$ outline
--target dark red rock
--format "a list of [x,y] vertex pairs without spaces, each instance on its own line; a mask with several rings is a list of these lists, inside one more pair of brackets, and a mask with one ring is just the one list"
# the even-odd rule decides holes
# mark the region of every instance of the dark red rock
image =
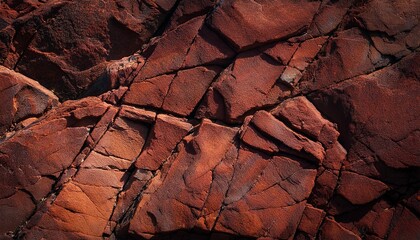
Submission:
[[142,80],[138,80],[136,79],[130,87],[124,99],[124,103],[130,104],[147,107],[160,108],[162,105],[164,99],[168,92],[171,83],[175,75],[173,73],[168,75],[161,75],[153,78]]
[[170,30],[191,19],[197,16],[208,14],[219,1],[220,0],[198,0],[194,1],[182,0],[180,1],[179,1],[178,5],[171,17],[167,30]]
[[332,32],[333,30],[337,28],[344,18],[349,9],[355,1],[353,0],[340,0],[332,2],[331,1],[325,4],[323,3],[321,8],[319,9],[312,22],[307,32],[306,36],[311,37],[316,37],[321,35],[325,35]]
[[215,67],[198,67],[192,69],[184,70],[177,73],[171,84],[167,94],[162,105],[162,109],[166,111],[178,114],[183,116],[187,116],[192,113],[195,107],[199,102],[220,70],[219,68]]
[[334,144],[336,139],[338,138],[339,134],[332,123],[322,117],[320,112],[316,109],[314,105],[304,97],[298,97],[290,99],[283,102],[271,112],[275,116],[278,118],[283,119],[288,123],[295,129],[314,138],[321,143],[326,147]]
[[143,122],[150,124],[154,123],[156,119],[156,112],[146,110],[137,108],[132,106],[122,105],[119,113],[121,117],[123,117],[131,120]]
[[156,119],[155,126],[151,129],[152,133],[149,138],[146,146],[139,157],[136,161],[136,167],[140,169],[157,170],[171,154],[174,150],[176,146],[181,140],[191,129],[192,125],[180,119],[175,118],[170,116],[159,114]]
[[225,36],[237,50],[241,50],[276,40],[285,38],[298,33],[309,25],[318,8],[319,3],[302,0],[298,1],[264,1],[238,2],[230,0],[223,1],[213,14],[210,20],[210,26]]
[[267,54],[275,60],[284,65],[287,65],[299,46],[298,44],[294,43],[283,43],[279,42],[281,43],[271,44],[274,46],[271,46],[263,52]]
[[241,140],[248,145],[259,150],[261,150],[270,153],[276,153],[280,151],[279,145],[278,147],[276,143],[275,143],[265,138],[265,136],[252,125],[248,125],[242,133],[241,136]]
[[275,157],[269,160],[263,159],[258,154],[240,150],[238,159],[235,165],[233,178],[224,202],[227,206],[220,212],[220,217],[215,228],[216,231],[225,231],[246,236],[260,237],[265,236],[277,239],[287,239],[293,236],[305,207],[305,200],[308,196],[313,186],[316,171],[306,166],[302,162],[284,157]]
[[[26,238],[35,238],[40,236],[65,237],[69,232],[79,237],[101,237],[105,229],[112,214],[117,197],[125,182],[123,176],[140,152],[146,140],[148,129],[144,124],[123,118],[117,118],[112,125],[101,138],[93,150],[87,156],[76,173],[74,177],[62,186],[62,190],[52,199],[47,199],[49,205],[47,208],[37,212],[32,219],[24,232]],[[75,221],[75,224],[66,224],[70,221]]]
[[392,55],[398,58],[408,55],[412,49],[416,49],[420,46],[420,42],[417,37],[420,31],[417,14],[420,9],[419,3],[408,1],[409,2],[387,1],[371,1],[367,4],[362,6],[358,9],[359,13],[357,17],[360,26],[366,29],[366,30],[379,33],[371,36],[373,43],[378,50],[380,52],[385,55]]
[[0,239],[6,239],[305,239],[419,239],[419,132],[418,103],[419,87],[418,21],[416,17],[420,5],[412,1],[315,1],[303,0],[269,1],[157,0],[69,1],[7,0],[0,3],[0,63],[46,80],[63,97],[84,97],[80,100],[58,103],[52,94],[32,81],[9,70],[0,81],[0,120],[6,123],[8,132],[0,141]]
[[[95,97],[73,102],[66,102],[58,108],[51,111],[38,122],[25,129],[20,131],[13,136],[0,143],[0,163],[3,167],[0,174],[2,183],[1,185],[2,199],[0,208],[3,216],[1,224],[2,228],[1,235],[9,231],[13,231],[27,220],[35,209],[36,204],[49,194],[53,186],[60,174],[66,169],[72,166],[74,160],[81,150],[89,134],[89,128],[94,127],[95,124],[105,112],[108,106]],[[89,107],[95,107],[96,113],[90,113]]]
[[289,66],[293,67],[299,70],[303,71],[308,65],[315,57],[316,56],[327,39],[327,37],[318,37],[320,38],[316,38],[310,39],[300,44],[299,48],[297,49],[292,58],[290,61]]
[[307,70],[303,77],[300,86],[301,90],[314,90],[332,85],[333,84],[353,77],[371,72],[378,66],[383,66],[387,64],[387,60],[379,54],[375,56],[373,53],[378,52],[361,33],[358,29],[354,28],[339,33],[337,36],[331,39],[326,50],[326,56],[321,57],[307,68]]
[[182,67],[191,44],[196,37],[204,21],[204,17],[196,17],[186,22],[174,29],[168,32],[157,41],[152,53],[148,58],[143,68],[140,72],[136,79],[146,79],[164,74],[167,74],[176,71]]
[[391,227],[391,229],[389,233],[389,239],[390,239],[394,240],[403,238],[404,239],[415,239],[419,237],[420,236],[420,232],[418,228],[420,221],[418,217],[415,214],[405,207],[401,206],[397,206],[396,213],[397,217],[393,219],[393,227]]
[[140,152],[143,145],[145,141],[147,134],[148,129],[144,125],[138,124],[133,121],[127,119],[121,118],[117,118],[110,129],[107,131],[98,144],[95,149],[98,152],[106,156],[112,156],[125,159],[133,162]]
[[[108,76],[104,77],[109,81],[110,88],[115,88],[121,86],[126,86],[130,84],[138,73],[142,68],[144,66],[145,60],[141,55],[137,54],[133,54],[128,57],[123,58],[119,60],[111,62],[107,67],[106,74]],[[91,92],[95,86],[95,85],[90,88]]]
[[[270,58],[261,54],[256,51],[251,51],[238,56],[234,63],[222,72],[219,77],[213,85],[213,87],[220,95],[224,102],[224,107],[226,115],[224,120],[231,122],[241,121],[246,113],[256,108],[264,106],[266,104],[275,103],[275,101],[267,103],[268,94],[275,84],[283,69],[279,64]],[[215,108],[203,104],[200,108],[204,115],[209,115],[215,117],[220,107],[220,105]],[[255,79],[260,79],[260,81],[255,81]]]
[[401,32],[408,31],[414,28],[417,24],[417,14],[420,7],[418,3],[409,1],[407,2],[400,2],[388,0],[386,1],[382,1],[374,0],[363,6],[359,9],[362,11],[358,16],[361,20],[363,24],[368,30],[373,31],[379,31],[384,32],[390,36],[393,36]]
[[37,82],[11,70],[4,67],[0,66],[0,102],[2,103],[0,106],[0,136],[6,132],[15,128],[20,126],[12,127],[28,118],[38,117],[53,107],[58,106],[58,98],[50,91],[42,86]]
[[208,64],[226,64],[230,59],[234,57],[235,53],[220,37],[206,26],[204,25],[197,36],[189,49],[188,53],[185,60],[184,67],[190,67]]
[[341,226],[341,225],[334,220],[328,217],[327,217],[324,222],[325,223],[321,226],[319,238],[328,240],[331,239],[341,239],[356,240],[360,240],[361,238],[355,234]]
[[299,225],[298,230],[305,233],[313,239],[315,239],[316,236],[323,220],[326,214],[320,209],[315,208],[310,205],[307,205],[303,213],[302,219],[300,221]]
[[[106,66],[105,61],[118,59],[134,53],[151,37],[161,23],[166,13],[160,11],[157,5],[140,2],[122,1],[116,1],[104,2],[96,1],[49,1],[29,14],[21,16],[14,21],[13,26],[16,31],[9,47],[7,57],[1,59],[5,66],[12,68],[38,81],[44,86],[54,91],[62,98],[74,98],[87,89],[91,84],[97,80],[104,71]],[[163,5],[167,8],[173,6],[175,1],[168,1]],[[96,11],[100,8],[104,11]]]
[[[388,67],[369,75],[356,78],[350,82],[338,85],[332,89],[332,91],[327,90],[328,94],[340,95],[340,101],[345,101],[353,111],[352,118],[352,132],[357,140],[369,146],[369,151],[374,151],[376,156],[389,167],[398,168],[406,168],[410,166],[418,166],[419,162],[415,158],[416,151],[412,147],[416,145],[415,131],[416,127],[419,123],[418,119],[415,113],[419,111],[417,104],[411,101],[407,101],[404,99],[417,99],[418,97],[416,93],[420,92],[416,79],[418,75],[418,68],[412,64],[418,59],[418,54],[413,54],[394,66]],[[349,153],[353,152],[360,153],[359,156],[368,154],[363,154],[363,145],[349,151]],[[355,163],[361,159],[350,159],[351,165],[355,165]],[[405,141],[406,138],[415,140],[409,142]],[[326,105],[322,104],[314,104],[319,106]],[[347,126],[342,125],[342,130]],[[382,104],[376,104],[379,100]],[[322,102],[320,97],[317,101]],[[406,123],[411,121],[411,125]]]
[[391,225],[391,223],[394,217],[395,208],[393,207],[385,201],[382,200],[376,203],[369,212],[359,219],[357,219],[353,222],[348,221],[340,223],[348,229],[353,231],[356,234],[361,235],[376,236],[379,238],[385,238],[388,233],[387,232]]
[[[130,223],[130,230],[141,236],[144,235],[153,235],[161,231],[172,231],[183,228],[192,228],[198,224],[196,214],[200,215],[212,185],[212,172],[219,167],[223,167],[219,163],[224,159],[227,152],[233,143],[233,137],[237,134],[235,130],[217,125],[205,120],[201,125],[196,135],[184,139],[184,143],[176,158],[172,160],[169,167],[153,179],[148,191],[145,192]],[[190,207],[194,209],[195,213],[190,210]],[[224,179],[223,175],[218,176]]]
[[353,204],[365,204],[372,201],[376,199],[386,192],[388,188],[385,184],[381,182],[355,173],[347,172],[342,172],[341,176],[339,180],[339,185],[337,189],[337,193],[342,196],[348,200]]
[[256,127],[262,131],[280,142],[291,149],[296,151],[300,153],[307,154],[312,158],[319,163],[321,163],[325,157],[325,153],[324,149],[320,143],[314,142],[303,136],[295,132],[289,128],[283,123],[270,114],[264,111],[259,111],[253,116],[252,122]]
[[327,169],[317,175],[315,187],[312,192],[311,199],[311,203],[315,206],[320,208],[324,208],[328,205],[334,194],[334,189],[335,191],[338,181],[338,176],[328,169]]

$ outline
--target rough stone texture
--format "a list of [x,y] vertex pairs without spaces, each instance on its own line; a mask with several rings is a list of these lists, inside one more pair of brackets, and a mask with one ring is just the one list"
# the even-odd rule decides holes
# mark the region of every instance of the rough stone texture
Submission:
[[37,82],[20,74],[1,66],[0,67],[0,102],[2,103],[0,106],[0,136],[11,130],[21,128],[34,121],[45,112],[58,105],[58,98],[50,91],[42,86]]
[[[281,65],[258,51],[251,51],[239,55],[233,63],[221,73],[219,77],[213,85],[213,91],[217,92],[224,101],[223,105],[217,103],[217,107],[214,111],[208,100],[200,108],[200,113],[199,117],[204,116],[232,122],[240,121],[246,113],[264,105],[272,99],[267,99],[270,91],[275,84],[278,77],[284,69]],[[222,108],[225,116],[221,119],[217,116],[218,108]],[[256,78],[261,80],[255,81]],[[207,95],[207,98],[212,97]]]
[[[51,111],[41,120],[0,143],[1,179],[1,216],[1,233],[12,232],[29,218],[42,199],[50,195],[51,190],[57,187],[56,183],[67,169],[72,167],[88,138],[90,131],[107,110],[108,106],[95,97],[74,102],[66,102],[60,108]],[[86,108],[95,108],[94,112]]]
[[[107,61],[118,59],[134,53],[150,38],[162,23],[167,13],[175,3],[175,1],[137,1],[117,0],[107,1],[92,0],[75,1],[62,0],[58,1],[48,1],[42,4],[43,1],[6,1],[3,5],[17,12],[13,17],[13,21],[7,19],[8,26],[1,26],[0,41],[4,47],[1,52],[0,62],[38,81],[43,85],[57,93],[62,98],[75,98],[85,90],[94,82],[98,80],[105,69]],[[25,2],[34,6],[22,12],[24,3],[19,4],[18,2]]]
[[192,125],[180,119],[175,118],[170,116],[159,114],[156,119],[156,121],[146,147],[137,160],[136,167],[140,169],[155,170],[159,169],[166,159],[171,155],[172,151],[176,146],[188,132],[192,127]]
[[298,240],[319,239],[420,240],[420,149],[419,20],[419,1],[297,0],[223,0],[152,0],[130,1],[7,0],[0,2],[0,73],[0,239],[291,239]]
[[286,38],[298,33],[308,27],[319,6],[319,3],[305,0],[293,1],[289,0],[283,1],[278,0],[272,1],[263,0],[255,1],[238,1],[228,0],[222,2],[220,7],[213,13],[210,22],[210,26],[222,34],[234,45],[236,49],[240,50],[280,39]]

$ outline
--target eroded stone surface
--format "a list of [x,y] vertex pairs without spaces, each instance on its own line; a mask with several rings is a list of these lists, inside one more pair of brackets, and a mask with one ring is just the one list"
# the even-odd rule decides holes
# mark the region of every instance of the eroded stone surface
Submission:
[[[55,91],[62,98],[67,99],[76,97],[84,91],[101,76],[105,70],[107,61],[120,59],[134,53],[145,43],[149,40],[162,22],[167,11],[161,10],[159,3],[150,2],[114,1],[75,1],[62,0],[58,1],[48,1],[40,6],[42,1],[19,1],[35,6],[25,11],[19,11],[24,7],[16,1],[6,1],[8,5],[19,12],[8,27],[1,29],[2,34],[1,41],[6,47],[0,59],[1,63],[8,67],[13,68],[26,75],[38,81],[44,86]],[[163,5],[167,8],[171,8],[176,2],[168,1]]]
[[418,4],[414,1],[306,1],[155,0],[139,1],[8,1],[0,3],[0,58],[4,64],[40,81],[58,84],[60,97],[71,96],[83,89],[85,95],[101,95],[59,104],[54,95],[34,81],[1,67],[0,88],[2,131],[9,130],[0,141],[0,239],[343,239],[419,239],[419,202],[419,103]]
[[[4,67],[0,66],[0,103],[1,101],[0,109],[1,113],[0,118],[0,136],[4,134],[5,132],[14,128],[25,127],[24,120],[29,120],[32,122],[29,118],[35,118],[40,116],[45,112],[58,105],[58,98],[50,91],[42,86],[37,82],[11,70]],[[21,122],[19,126],[12,126],[18,124]]]
[[240,2],[229,0],[222,2],[221,6],[217,8],[210,21],[210,25],[222,34],[239,50],[261,44],[280,39],[289,37],[294,34],[298,34],[302,30],[306,28],[310,23],[317,10],[319,3],[304,0],[302,1],[246,1]]

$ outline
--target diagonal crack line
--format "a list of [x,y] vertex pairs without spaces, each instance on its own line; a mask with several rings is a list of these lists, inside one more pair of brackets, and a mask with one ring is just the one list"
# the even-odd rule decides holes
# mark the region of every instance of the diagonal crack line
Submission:
[[227,197],[227,195],[232,185],[232,180],[234,179],[235,175],[235,166],[238,161],[239,158],[240,148],[239,132],[235,140],[237,152],[235,160],[232,165],[233,171],[231,178],[230,178],[228,187],[224,194],[223,199],[222,205],[219,210],[212,227],[210,231],[213,232],[218,222],[218,220],[225,206],[224,202]]
[[[137,161],[139,157],[146,147],[147,146],[147,142],[145,142],[142,147],[138,154],[134,159],[131,165],[127,170],[126,173],[128,172],[128,176],[127,176],[125,181],[119,192],[117,193],[115,203],[111,212],[110,216],[108,220],[108,224],[110,225],[116,209],[117,208],[117,204],[120,200],[120,195],[126,190],[127,186],[132,178],[136,172],[137,169],[134,166],[135,162]],[[150,137],[152,133],[152,129],[150,128],[145,139],[147,140],[145,141],[150,141]],[[111,229],[111,232],[115,232],[114,231],[116,227],[115,225],[114,229]],[[157,117],[157,113],[154,120],[154,122],[156,122]],[[131,207],[127,207],[127,213],[130,208]],[[123,216],[124,217],[125,213]]]
[[[45,196],[42,199],[36,206],[36,207],[29,217],[27,218],[25,222],[17,227],[14,232],[13,237],[19,239],[22,235],[22,231],[36,214],[38,211],[42,210],[42,205],[44,205],[46,200],[54,196],[58,196],[62,189],[63,189],[64,183],[60,186],[57,186],[58,182],[59,184],[61,180],[63,180],[65,172],[72,168],[73,164],[85,148],[84,147],[87,141],[88,137],[86,137],[85,141],[81,148],[79,152],[73,159],[72,163],[67,168],[62,170],[60,175],[52,186],[50,192]],[[97,141],[98,143],[109,129],[114,121],[115,121],[118,114],[119,113],[117,113],[109,124],[108,123],[107,129],[101,136]],[[76,166],[75,166],[77,170],[75,173],[70,176],[69,175],[68,181],[70,181],[78,172],[80,168],[80,165]],[[93,150],[93,146],[85,157],[88,157]],[[95,129],[97,122],[94,127],[91,128],[90,133]],[[108,111],[110,108],[109,106]]]
[[[144,191],[149,188],[150,185],[157,176],[158,176],[162,169],[165,164],[179,152],[175,151],[178,149],[180,144],[184,141],[185,137],[190,136],[197,129],[193,128],[175,145],[175,146],[169,157],[167,157],[165,161],[161,164],[158,170],[154,171],[149,171],[153,174],[152,175],[147,181],[142,188],[135,197],[131,204],[127,207],[127,209],[123,214],[120,219],[116,220],[117,221],[117,225],[113,230],[113,235],[117,231],[118,227],[121,227],[121,224],[129,220],[133,217],[135,211],[142,198],[143,194]],[[156,114],[155,121],[157,117],[157,115]],[[133,173],[134,174],[136,170],[134,170]],[[164,179],[161,180],[164,181]],[[140,156],[141,152],[139,155]],[[131,175],[130,178],[132,177]]]

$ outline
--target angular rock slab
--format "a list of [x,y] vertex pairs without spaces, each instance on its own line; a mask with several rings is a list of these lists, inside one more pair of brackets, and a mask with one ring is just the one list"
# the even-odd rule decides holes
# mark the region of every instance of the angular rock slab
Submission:
[[[7,68],[0,66],[0,103],[1,101],[0,110],[0,136],[1,136],[15,124],[27,119],[31,122],[48,110],[58,105],[58,98],[50,91],[42,86],[37,82]],[[27,124],[23,123],[20,127],[24,127]]]
[[222,2],[213,14],[210,20],[210,26],[223,35],[237,50],[241,50],[273,41],[289,37],[294,34],[296,34],[308,27],[319,6],[319,2],[308,1],[304,0],[295,1],[289,0],[284,1],[280,0],[269,1],[265,0],[249,1],[241,1],[227,0]]
[[55,196],[46,200],[47,206],[36,213],[29,223],[24,233],[25,239],[31,239],[43,237],[56,238],[65,238],[70,236],[73,238],[101,238],[109,224],[116,224],[108,222],[112,214],[119,194],[127,179],[127,171],[131,164],[141,151],[146,140],[148,132],[148,127],[143,123],[130,120],[126,118],[117,117],[114,122],[106,133],[102,137],[94,149],[86,158],[80,166],[73,178],[63,185],[61,191],[55,194]]
[[223,168],[223,161],[229,153],[229,149],[233,146],[233,140],[237,132],[236,130],[214,124],[205,119],[195,135],[191,135],[185,138],[183,145],[180,151],[164,170],[154,178],[148,188],[144,191],[135,213],[130,222],[129,231],[145,237],[158,233],[160,231],[172,231],[185,228],[192,228],[198,224],[197,218],[201,215],[201,212],[206,201],[206,197],[212,186],[212,182],[217,181],[213,178],[225,177],[222,175],[213,175],[213,171],[219,168]]
[[[0,172],[1,180],[0,188],[1,192],[0,209],[2,217],[0,221],[0,233],[4,234],[9,231],[14,232],[19,225],[24,223],[30,217],[38,203],[52,191],[53,187],[67,168],[71,167],[84,146],[87,142],[90,131],[100,120],[102,115],[106,112],[109,106],[96,98],[89,98],[65,103],[58,108],[51,111],[39,121],[27,128],[20,131],[10,138],[0,143],[0,163],[2,167]],[[91,112],[92,108],[96,110]]]
[[210,91],[205,97],[205,100],[199,108],[197,117],[207,117],[224,121],[237,123],[242,121],[246,114],[258,108],[266,105],[273,104],[283,95],[281,91],[275,98],[270,98],[270,94],[273,89],[284,68],[281,64],[269,57],[257,51],[250,51],[238,55],[234,62],[230,66],[224,70],[212,85],[212,92],[218,96],[219,100],[216,102],[211,100],[213,97]]
[[305,208],[306,199],[309,195],[314,184],[316,173],[316,166],[309,162],[287,157],[270,157],[258,152],[242,147],[238,147],[236,141],[237,129],[226,127],[212,123],[208,120],[203,120],[196,132],[184,138],[183,142],[178,153],[166,162],[161,170],[142,194],[141,199],[133,216],[129,223],[129,232],[148,238],[158,233],[186,229],[198,228],[207,231],[214,231],[246,236],[261,237],[267,235],[274,238],[288,238],[293,236]]
[[[147,3],[126,0],[118,1],[101,1],[97,0],[85,1],[65,1],[49,1],[30,13],[21,15],[7,28],[2,31],[2,35],[8,34],[10,38],[2,38],[6,43],[5,53],[0,57],[0,62],[6,66],[14,69],[36,80],[49,89],[54,90],[61,99],[73,99],[78,97],[94,83],[99,80],[106,68],[107,62],[111,60],[116,60],[134,53],[145,43],[150,39],[163,21],[168,12],[160,10],[160,5],[153,2]],[[176,1],[165,1],[165,8],[171,8]]]

